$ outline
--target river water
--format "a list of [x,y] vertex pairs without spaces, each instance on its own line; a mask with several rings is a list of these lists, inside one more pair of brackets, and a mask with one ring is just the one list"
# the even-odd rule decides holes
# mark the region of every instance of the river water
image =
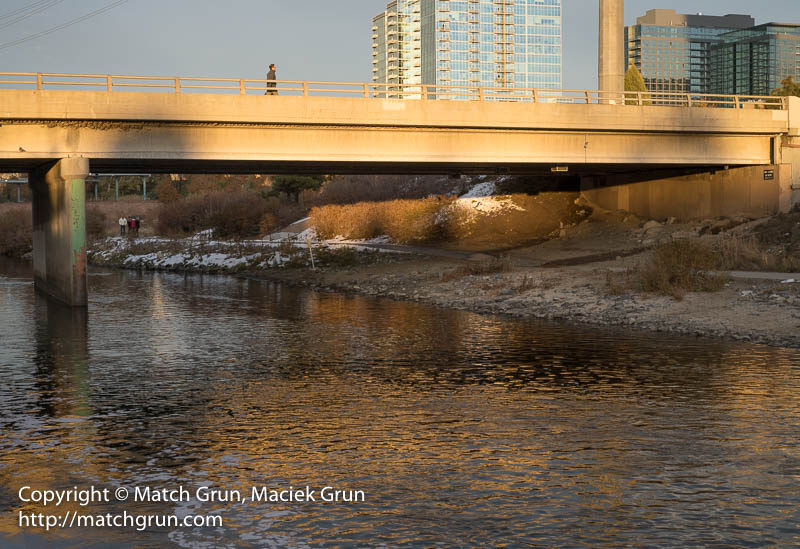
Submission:
[[[0,273],[0,547],[472,547],[587,546],[591,547],[788,546],[800,544],[800,359],[796,350],[615,330],[597,330],[487,316],[378,299],[320,293],[265,282],[224,277],[104,271],[91,273],[89,313],[61,308],[35,295],[28,265],[2,261]],[[98,514],[219,515],[223,526],[189,527],[35,528],[20,521],[23,514]],[[316,490],[316,502],[197,501],[200,486],[251,496],[252,488]],[[32,489],[109,488],[110,501],[45,506],[20,500],[23,485]],[[187,489],[190,501],[134,502],[135,487]],[[319,493],[327,485],[355,495],[356,502],[322,502]],[[126,502],[113,498],[119,487],[131,492]]]

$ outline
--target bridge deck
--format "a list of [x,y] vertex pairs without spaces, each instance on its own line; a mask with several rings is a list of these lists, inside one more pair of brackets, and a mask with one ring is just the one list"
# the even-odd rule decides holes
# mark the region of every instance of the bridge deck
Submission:
[[785,110],[581,104],[277,96],[37,90],[0,90],[0,170],[23,171],[52,159],[74,156],[90,157],[93,171],[106,170],[272,172],[291,170],[332,172],[385,171],[427,172],[436,171],[548,171],[552,165],[568,165],[574,171],[593,171],[598,166],[619,169],[629,166],[706,166],[770,164],[775,156],[773,138],[788,133],[793,112]]

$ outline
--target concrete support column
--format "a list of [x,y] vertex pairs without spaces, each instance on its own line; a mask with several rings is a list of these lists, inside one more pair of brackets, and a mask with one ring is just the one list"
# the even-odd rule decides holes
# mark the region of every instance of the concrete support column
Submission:
[[45,166],[31,173],[29,177],[32,192],[34,281],[36,289],[50,297],[71,306],[83,307],[87,305],[86,232],[85,180],[89,171],[88,158],[67,158]]
[[780,149],[779,156],[782,166],[781,173],[782,211],[788,211],[800,204],[800,98],[791,96],[786,98],[788,113],[788,133],[778,140]]
[[[600,12],[598,74],[598,87],[600,91],[609,92],[624,92],[625,60],[624,27],[624,0],[599,0]],[[602,103],[620,102],[621,96],[619,100],[608,96]]]

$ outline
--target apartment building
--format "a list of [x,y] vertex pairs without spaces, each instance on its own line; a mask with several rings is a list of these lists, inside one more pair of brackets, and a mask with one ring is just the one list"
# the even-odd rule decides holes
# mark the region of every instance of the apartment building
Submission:
[[372,19],[373,82],[408,85],[423,84],[437,90],[458,86],[492,88],[560,88],[562,84],[562,23],[561,0],[395,0],[387,5],[387,9]]

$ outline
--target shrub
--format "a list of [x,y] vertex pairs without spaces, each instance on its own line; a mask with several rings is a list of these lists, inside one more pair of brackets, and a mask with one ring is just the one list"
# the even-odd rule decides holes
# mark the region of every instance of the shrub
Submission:
[[299,202],[299,196],[306,190],[318,190],[322,185],[325,178],[321,176],[278,175],[272,178],[272,192],[277,193],[283,193],[292,198],[295,202]]
[[721,264],[719,252],[715,250],[711,244],[702,241],[680,240],[664,244],[656,248],[648,262],[640,266],[637,272],[638,280],[642,290],[665,295],[670,295],[679,300],[689,291],[719,291],[724,285],[728,278],[711,272]]
[[157,227],[161,234],[187,234],[214,228],[216,236],[225,237],[246,238],[258,235],[261,221],[266,206],[265,202],[257,193],[244,191],[225,192],[218,191],[210,193],[190,196],[183,199],[164,204],[159,214]]
[[98,208],[93,206],[88,206],[86,212],[86,230],[87,238],[92,239],[102,238],[105,234],[105,226],[107,218],[106,214]]
[[156,186],[154,191],[159,201],[166,203],[170,203],[178,200],[181,196],[180,194],[171,181],[164,179],[162,179]]
[[213,228],[216,236],[224,238],[245,238],[258,236],[260,229],[260,222],[265,210],[265,204],[258,194],[245,191],[233,191],[231,192],[216,192],[205,195],[208,200],[206,206],[206,212],[208,212],[208,228]]
[[0,216],[0,254],[15,257],[21,257],[32,250],[32,217],[30,206],[21,206],[5,207]]
[[319,192],[306,192],[304,198],[308,204],[316,206],[335,204],[341,205],[365,202],[381,202],[404,199],[418,199],[441,194],[451,192],[459,181],[455,181],[445,176],[361,175],[345,175],[335,177],[325,183]]
[[188,195],[201,194],[206,194],[215,192],[221,190],[221,186],[219,183],[212,180],[198,178],[190,181],[187,188]]

